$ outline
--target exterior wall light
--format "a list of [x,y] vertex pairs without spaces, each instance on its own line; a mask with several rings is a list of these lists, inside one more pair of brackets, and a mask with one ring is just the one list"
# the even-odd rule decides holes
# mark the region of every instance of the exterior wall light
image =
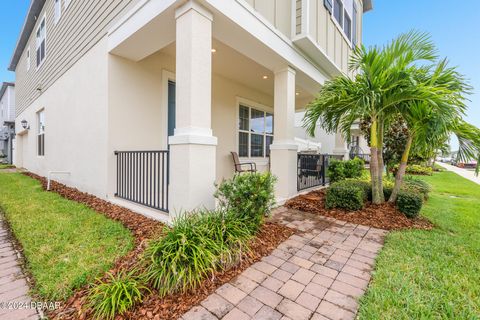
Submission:
[[21,125],[23,129],[30,129],[30,128],[27,121],[25,119],[21,121]]

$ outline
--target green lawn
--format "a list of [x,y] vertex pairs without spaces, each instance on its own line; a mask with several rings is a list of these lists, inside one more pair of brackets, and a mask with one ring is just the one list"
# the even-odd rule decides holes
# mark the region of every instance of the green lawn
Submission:
[[46,299],[64,299],[70,295],[74,289],[103,274],[112,264],[115,259],[124,255],[133,247],[133,238],[130,232],[119,223],[111,220],[81,204],[62,198],[57,193],[43,191],[38,181],[23,175],[15,173],[0,173],[0,206],[11,226],[16,237],[22,245],[29,269],[36,282],[35,293]]
[[9,164],[0,164],[0,169],[3,169],[14,168],[14,166]]
[[441,172],[429,177],[422,177],[434,187],[431,197],[422,210],[422,214],[438,226],[432,231],[406,231],[394,232],[388,235],[385,246],[378,258],[373,279],[366,296],[361,300],[359,319],[480,319],[480,186],[451,172]]

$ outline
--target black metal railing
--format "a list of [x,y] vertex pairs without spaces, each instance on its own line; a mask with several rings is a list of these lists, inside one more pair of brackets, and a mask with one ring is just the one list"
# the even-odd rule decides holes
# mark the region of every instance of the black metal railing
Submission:
[[328,165],[331,159],[343,159],[343,156],[324,154],[315,154],[299,153],[297,156],[297,190],[299,191],[310,188],[318,186],[324,186],[329,183],[328,172]]
[[152,208],[168,212],[168,196],[169,174],[169,152],[165,150],[160,151],[115,151],[117,166],[117,179],[115,196],[130,201]]

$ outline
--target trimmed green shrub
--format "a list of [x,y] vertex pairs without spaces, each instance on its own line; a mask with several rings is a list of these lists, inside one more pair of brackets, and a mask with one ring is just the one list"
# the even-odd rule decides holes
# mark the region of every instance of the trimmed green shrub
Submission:
[[410,191],[400,191],[397,200],[397,206],[399,210],[403,213],[409,218],[414,218],[418,216],[422,207],[423,203],[422,196],[417,193]]
[[346,161],[344,161],[344,168],[345,176],[348,180],[348,178],[354,179],[362,177],[362,173],[363,173],[365,167],[365,163],[363,159],[356,157],[354,159]]
[[108,280],[99,280],[99,284],[90,289],[88,297],[90,307],[93,309],[95,318],[100,319],[113,319],[117,315],[121,315],[133,307],[137,303],[141,303],[144,296],[143,291],[150,291],[135,275],[135,270],[129,273],[121,272],[116,275],[108,274]]
[[326,200],[325,204],[327,209],[336,208],[341,208],[353,211],[359,210],[364,207],[364,203],[366,198],[365,189],[359,185],[350,181],[343,181],[334,183],[327,189],[326,196]]
[[344,161],[333,159],[329,162],[328,166],[327,173],[331,183],[332,183],[343,180],[346,178],[345,173],[345,168]]
[[236,175],[233,179],[225,180],[218,186],[215,196],[219,201],[219,205],[223,210],[235,213],[241,218],[251,219],[254,224],[260,226],[264,216],[268,215],[275,202],[274,189],[276,178],[268,172],[266,173],[247,173]]
[[146,269],[145,274],[147,281],[158,290],[161,297],[174,292],[184,292],[196,288],[204,278],[210,276],[214,271],[227,266],[232,263],[236,262],[241,253],[248,249],[248,242],[251,238],[253,233],[252,229],[258,226],[250,221],[247,217],[241,218],[234,212],[211,211],[195,212],[189,215],[183,215],[175,220],[172,228],[168,230],[163,238],[150,242],[145,251],[144,257]]
[[421,194],[422,195],[424,200],[428,200],[429,194],[431,191],[431,187],[428,183],[424,181],[410,176],[406,176],[403,183],[402,188],[405,190],[410,191]]
[[347,179],[336,183],[342,184],[353,185],[358,187],[362,189],[363,193],[364,200],[369,202],[372,198],[372,189],[371,182],[362,180],[352,179]]
[[[407,165],[406,172],[406,174],[415,175],[426,175],[430,176],[434,173],[432,167],[419,165],[415,164],[411,164],[413,165]],[[395,165],[392,169],[393,174],[397,175],[396,174],[398,170],[399,166],[399,165]]]
[[393,187],[391,186],[384,186],[383,189],[384,196],[387,201],[390,197],[393,191]]
[[336,182],[347,179],[354,179],[361,178],[363,174],[365,164],[363,160],[359,158],[353,158],[355,159],[345,161],[333,159],[330,162],[328,166],[328,176],[331,183]]

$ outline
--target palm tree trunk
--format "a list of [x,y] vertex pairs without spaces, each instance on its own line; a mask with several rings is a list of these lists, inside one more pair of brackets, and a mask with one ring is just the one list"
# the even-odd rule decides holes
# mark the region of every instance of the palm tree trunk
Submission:
[[[371,149],[370,147],[371,153],[371,158],[370,167],[372,186],[372,201],[374,204],[378,204],[382,203],[382,199],[380,197],[379,181],[378,150],[378,138],[377,119],[373,119],[371,127]],[[382,192],[383,194],[383,189]]]
[[412,134],[408,138],[406,146],[404,150],[399,168],[396,174],[394,187],[392,191],[392,193],[389,199],[390,204],[391,203],[395,203],[397,199],[399,191],[400,191],[403,180],[406,170],[408,160],[413,138]]
[[383,191],[383,177],[384,165],[383,152],[384,130],[384,120],[381,118],[378,123],[378,147],[377,151],[378,157],[378,181],[379,195],[381,202],[385,202],[385,199]]

